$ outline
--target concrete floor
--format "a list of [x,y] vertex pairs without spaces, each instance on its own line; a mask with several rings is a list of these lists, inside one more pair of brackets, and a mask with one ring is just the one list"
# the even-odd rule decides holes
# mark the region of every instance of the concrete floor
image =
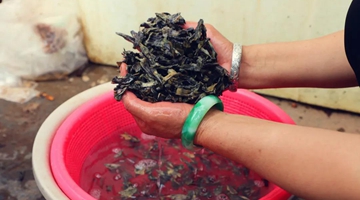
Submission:
[[[23,105],[0,100],[0,196],[0,200],[37,200],[44,199],[38,190],[35,183],[32,172],[31,159],[32,156],[31,151],[33,142],[38,129],[49,114],[62,103],[76,94],[93,86],[109,81],[117,73],[117,69],[112,67],[95,65],[90,65],[84,73],[85,77],[75,77],[65,80],[39,83],[38,90],[53,96],[54,100],[50,100],[40,97],[36,97],[29,102]],[[307,126],[318,127],[341,131],[346,131],[356,133],[360,133],[358,124],[360,121],[359,115],[315,107],[295,102],[264,96],[285,110],[294,120],[297,124]]]

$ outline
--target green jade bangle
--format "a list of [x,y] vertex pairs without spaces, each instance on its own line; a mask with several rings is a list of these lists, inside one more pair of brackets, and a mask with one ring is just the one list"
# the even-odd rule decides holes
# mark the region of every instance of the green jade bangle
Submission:
[[213,95],[209,95],[204,97],[194,105],[194,106],[187,117],[182,129],[182,144],[185,148],[189,149],[193,149],[194,145],[193,143],[198,127],[205,116],[210,109],[214,106],[219,110],[222,111],[224,110],[223,102],[217,97]]

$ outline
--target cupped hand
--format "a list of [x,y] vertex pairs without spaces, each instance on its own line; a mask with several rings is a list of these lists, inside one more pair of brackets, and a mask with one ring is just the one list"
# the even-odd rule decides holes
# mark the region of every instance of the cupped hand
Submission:
[[[159,137],[166,138],[180,138],[182,127],[193,106],[194,105],[183,103],[159,102],[155,103],[151,103],[143,101],[138,98],[131,92],[127,91],[122,98],[125,108],[131,113],[142,132]],[[231,65],[232,47],[232,43],[223,36],[211,25],[205,24],[207,31],[207,37],[208,37],[218,55],[217,59],[219,64],[227,70],[230,71]],[[196,27],[198,22],[187,22],[183,28]],[[120,71],[123,76],[126,74],[126,66],[123,62]]]
[[163,102],[151,103],[143,101],[139,99],[131,92],[127,91],[124,95],[122,99],[126,109],[131,113],[142,132],[159,137],[166,138],[181,138],[181,130],[186,118],[192,109],[192,105],[187,104],[183,103],[177,103]]

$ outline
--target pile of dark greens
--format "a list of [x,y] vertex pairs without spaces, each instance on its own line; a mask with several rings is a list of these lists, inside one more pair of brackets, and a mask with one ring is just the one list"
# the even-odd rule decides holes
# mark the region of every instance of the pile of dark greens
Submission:
[[131,36],[121,33],[116,33],[133,44],[133,49],[139,50],[136,52],[124,50],[123,54],[124,58],[123,62],[118,62],[119,67],[124,62],[127,66],[127,74],[123,77],[117,76],[113,78],[112,83],[117,85],[114,89],[114,96],[116,100],[120,101],[124,93],[128,90],[132,92],[139,98],[148,102],[157,102],[161,101],[180,102],[194,104],[203,97],[209,95],[213,95],[220,96],[231,84],[230,77],[226,69],[219,65],[217,61],[217,55],[210,41],[206,34],[207,30],[202,19],[199,20],[196,28],[184,28],[185,19],[178,13],[172,15],[168,13],[156,13],[156,17],[150,18],[145,22],[141,24],[139,32],[131,31]]

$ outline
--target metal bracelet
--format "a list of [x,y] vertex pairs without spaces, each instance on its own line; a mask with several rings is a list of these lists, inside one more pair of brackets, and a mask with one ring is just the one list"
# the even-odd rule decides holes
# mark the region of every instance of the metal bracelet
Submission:
[[233,92],[237,91],[239,78],[240,65],[241,61],[242,49],[242,45],[237,43],[234,43],[233,45],[232,62],[231,68],[230,77],[233,83],[229,88],[229,90]]

